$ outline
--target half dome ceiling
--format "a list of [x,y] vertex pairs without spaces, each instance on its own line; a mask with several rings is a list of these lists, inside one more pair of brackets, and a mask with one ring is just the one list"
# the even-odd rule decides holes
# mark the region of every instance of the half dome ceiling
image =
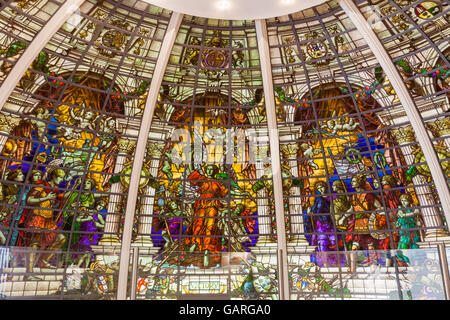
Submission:
[[[331,297],[329,292],[305,292],[301,278],[310,268],[338,280],[326,284],[334,290],[348,289],[352,296],[379,299],[386,288],[374,287],[371,294],[353,284],[350,251],[412,249],[421,242],[447,235],[444,204],[436,187],[450,174],[450,134],[449,7],[447,2],[400,0],[356,0],[364,19],[370,21],[382,48],[399,72],[401,88],[407,88],[429,134],[421,135],[435,144],[443,175],[435,180],[399,96],[368,43],[338,1],[231,1],[229,10],[210,9],[220,1],[130,0],[86,0],[42,47],[27,68],[0,111],[0,213],[8,212],[12,218],[0,225],[0,244],[26,250],[38,247],[46,254],[10,261],[38,276],[50,265],[60,266],[66,274],[75,265],[83,272],[117,272],[126,280],[130,245],[139,248],[138,273],[148,287],[137,293],[139,299],[183,298],[184,294],[216,293],[217,288],[236,299],[276,299],[282,297],[295,299]],[[0,82],[2,86],[42,28],[65,2],[61,0],[8,1],[0,9]],[[41,234],[36,221],[20,221],[25,215],[52,211],[58,219],[48,224],[60,235],[53,246],[29,234]],[[36,195],[42,183],[59,195],[50,209],[33,201],[18,201],[12,195],[21,191]],[[275,164],[281,165],[281,184],[275,183]],[[256,279],[250,293],[242,290],[252,278]],[[118,248],[125,257],[118,272]],[[88,293],[82,288],[70,292],[76,297]],[[414,214],[412,220],[401,219],[403,211]],[[275,125],[278,139],[269,139]],[[7,295],[13,296],[12,288],[6,287]],[[279,278],[295,280],[281,284]],[[56,200],[69,198],[62,205]],[[99,295],[115,295],[113,291]]]
[[325,0],[196,0],[192,1],[178,0],[143,0],[154,5],[182,13],[202,17],[219,19],[240,20],[249,20],[269,18],[280,16],[303,10],[327,1]]

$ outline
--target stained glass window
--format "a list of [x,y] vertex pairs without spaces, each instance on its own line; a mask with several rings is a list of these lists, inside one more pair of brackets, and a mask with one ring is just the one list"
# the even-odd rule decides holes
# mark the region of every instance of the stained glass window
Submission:
[[[183,15],[178,27],[170,27],[179,15],[143,1],[85,0],[41,47],[0,110],[0,298],[77,299],[114,299],[123,291],[132,300],[194,299],[277,300],[283,298],[296,300],[399,299],[445,299],[444,273],[449,271],[444,258],[448,244],[447,206],[436,186],[447,183],[450,172],[448,4],[444,1],[364,0],[354,2],[379,41],[379,51],[386,52],[412,99],[412,107],[395,91],[398,85],[387,75],[385,62],[377,59],[360,27],[335,0],[299,12],[263,20],[224,20]],[[5,81],[27,56],[32,41],[66,2],[55,0],[3,1],[0,10],[0,84],[6,91]],[[437,156],[439,169],[431,166],[407,110],[416,108]],[[120,288],[119,279],[125,278],[129,288]]]

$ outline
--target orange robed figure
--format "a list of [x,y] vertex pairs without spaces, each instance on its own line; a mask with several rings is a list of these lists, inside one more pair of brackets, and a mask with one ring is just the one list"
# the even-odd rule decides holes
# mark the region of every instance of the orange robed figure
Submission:
[[220,232],[217,226],[217,219],[219,215],[219,208],[223,206],[219,200],[227,195],[228,189],[223,184],[218,181],[213,181],[219,170],[217,166],[213,165],[208,165],[205,169],[205,175],[200,174],[198,171],[193,171],[188,177],[191,185],[199,187],[198,191],[200,195],[199,199],[194,204],[194,216],[186,231],[187,237],[185,241],[188,246],[193,250],[202,252],[207,251],[210,253],[217,253],[221,251]]

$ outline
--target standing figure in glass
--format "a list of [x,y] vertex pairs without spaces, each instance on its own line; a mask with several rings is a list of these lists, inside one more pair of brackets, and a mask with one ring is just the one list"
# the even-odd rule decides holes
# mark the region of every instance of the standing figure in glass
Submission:
[[410,208],[414,206],[412,196],[407,193],[400,196],[401,205],[399,210],[397,213],[398,218],[395,225],[400,231],[399,232],[400,240],[399,238],[398,249],[414,249],[418,248],[417,242],[420,242],[420,235],[418,230],[414,230],[420,226],[419,218],[420,212],[418,208],[414,209]]
[[313,231],[311,238],[311,245],[317,245],[316,252],[320,252],[315,255],[318,265],[328,267],[329,263],[335,265],[337,257],[338,256],[325,253],[329,251],[337,251],[336,240],[336,235],[333,222],[330,213],[330,199],[325,195],[328,189],[327,184],[323,181],[317,181],[314,185],[314,189],[319,196],[315,197],[313,208],[309,207],[307,209],[307,214],[311,216],[311,220]]
[[[50,263],[55,251],[62,247],[66,241],[64,234],[57,232],[61,229],[57,225],[62,221],[60,211],[62,207],[64,199],[68,194],[58,190],[58,186],[64,181],[65,172],[61,169],[53,169],[50,174],[50,181],[44,182],[42,186],[37,186],[31,189],[27,197],[27,205],[35,207],[35,209],[29,209],[28,216],[24,226],[29,230],[27,237],[27,244],[33,249],[49,250],[51,252],[44,254],[40,257],[40,266],[47,268],[54,268]],[[36,256],[36,252],[30,252],[27,263],[27,272],[32,272],[34,265]],[[55,215],[59,217],[55,220]]]
[[194,203],[194,214],[186,232],[187,236],[185,242],[188,247],[190,252],[200,252],[204,253],[205,257],[203,265],[208,266],[208,254],[217,254],[212,258],[218,263],[220,258],[216,255],[221,251],[220,235],[220,231],[218,227],[218,223],[219,209],[222,205],[219,199],[225,197],[228,193],[228,189],[220,182],[214,180],[220,169],[215,165],[210,164],[205,167],[205,175],[196,170],[189,174],[188,179],[191,185],[198,188],[197,192],[201,195]]
[[382,207],[380,202],[374,193],[367,192],[366,176],[362,174],[359,174],[352,177],[351,184],[352,188],[357,192],[350,198],[352,209],[353,213],[346,214],[339,220],[338,224],[341,225],[349,218],[346,239],[348,243],[352,243],[351,250],[368,249],[368,244],[377,241],[369,234],[369,217],[372,212],[373,211]]

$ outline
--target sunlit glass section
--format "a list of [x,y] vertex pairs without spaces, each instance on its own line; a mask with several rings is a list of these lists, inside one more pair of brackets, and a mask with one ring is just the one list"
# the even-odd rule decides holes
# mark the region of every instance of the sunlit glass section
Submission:
[[[82,296],[95,299],[116,297],[118,251],[121,247],[121,218],[124,213],[137,137],[148,88],[170,15],[167,11],[139,2],[124,3],[91,0],[83,3],[44,47],[22,78],[1,112],[2,125],[1,140],[2,217],[1,242],[11,250],[8,266],[16,280],[4,289],[4,296],[43,296],[64,299],[78,299]],[[38,7],[46,6],[47,1],[31,1]],[[16,289],[21,283],[25,289],[20,293]]]
[[[330,2],[306,12],[278,18],[268,23],[277,116],[280,142],[288,249],[289,271],[292,279],[290,286],[292,299],[376,299],[390,291],[396,296],[395,288],[408,286],[399,272],[400,268],[412,266],[407,249],[416,249],[429,238],[446,235],[442,212],[432,179],[423,169],[427,167],[425,159],[420,157],[420,148],[401,104],[386,76],[361,35],[339,7]],[[396,275],[379,287],[365,280],[368,266],[379,269],[378,279],[384,277],[385,270],[391,270]],[[417,85],[413,90],[424,90],[423,86]],[[317,285],[317,278],[323,279],[321,285]],[[387,250],[380,256],[378,250]],[[368,6],[360,6],[368,11]]]

